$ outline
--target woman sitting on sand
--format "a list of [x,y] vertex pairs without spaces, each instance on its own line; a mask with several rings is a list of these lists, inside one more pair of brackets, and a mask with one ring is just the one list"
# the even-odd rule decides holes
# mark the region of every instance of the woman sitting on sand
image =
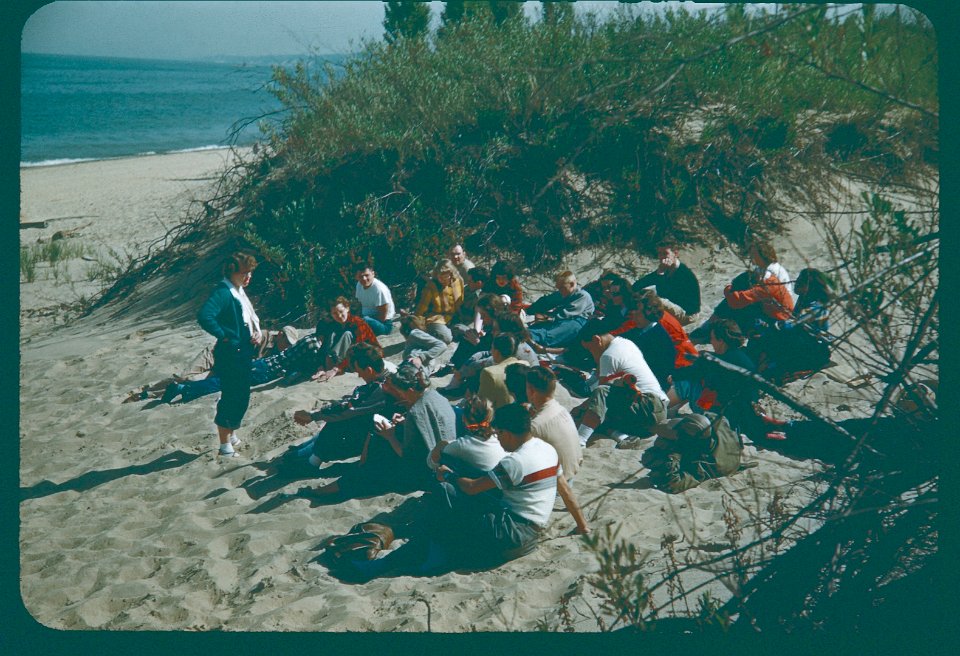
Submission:
[[817,269],[807,268],[801,271],[795,282],[795,289],[798,294],[797,304],[790,319],[773,322],[756,338],[751,339],[748,349],[758,364],[758,371],[778,384],[788,382],[799,374],[819,370],[829,362],[832,337],[829,332],[829,305],[833,298],[832,288],[834,283],[827,275]]
[[394,414],[392,418],[374,417],[374,431],[368,437],[357,466],[338,480],[313,491],[304,491],[307,496],[328,497],[335,494],[348,498],[380,494],[390,491],[410,491],[423,488],[430,483],[429,470],[425,464],[427,456],[439,440],[453,441],[456,435],[455,428],[456,418],[451,404],[430,387],[430,381],[423,369],[409,362],[404,362],[398,368],[397,372],[388,377],[383,386],[384,391],[395,398],[400,405],[409,409],[403,414]]
[[344,372],[347,366],[346,353],[353,344],[369,343],[383,350],[376,336],[368,324],[361,317],[351,315],[349,298],[338,296],[330,302],[330,319],[319,321],[315,334],[321,345],[320,359],[323,370],[312,376],[315,381],[324,382]]
[[490,272],[490,276],[483,288],[484,293],[490,293],[509,297],[509,306],[511,311],[518,314],[523,310],[523,293],[513,265],[506,261],[500,260],[495,263]]
[[257,265],[256,259],[250,254],[238,252],[227,258],[222,268],[224,279],[219,283],[198,313],[198,324],[217,339],[213,352],[214,360],[213,372],[221,379],[221,396],[217,404],[215,419],[219,441],[219,455],[231,457],[236,455],[234,448],[240,441],[235,432],[240,426],[249,404],[250,394],[250,369],[252,357],[261,338],[258,316],[243,289],[251,282],[252,273]]
[[425,318],[427,325],[427,332],[450,344],[453,338],[452,333],[447,324],[453,319],[464,299],[464,290],[462,278],[454,265],[450,260],[444,259],[437,264],[432,273],[432,278],[424,287],[422,291],[414,313]]

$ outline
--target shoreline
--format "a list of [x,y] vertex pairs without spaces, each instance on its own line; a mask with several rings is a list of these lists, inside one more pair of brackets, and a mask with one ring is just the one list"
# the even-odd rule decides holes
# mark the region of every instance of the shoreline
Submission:
[[136,160],[148,157],[161,157],[174,155],[209,152],[234,151],[244,154],[252,150],[253,145],[245,146],[210,145],[204,146],[158,152],[153,150],[134,154],[98,157],[60,158],[36,161],[20,162],[19,167],[21,173],[26,170],[73,165],[78,164],[124,160]]

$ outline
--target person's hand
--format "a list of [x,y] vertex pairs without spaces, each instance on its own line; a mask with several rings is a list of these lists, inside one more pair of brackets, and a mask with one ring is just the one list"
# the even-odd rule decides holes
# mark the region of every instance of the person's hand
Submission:
[[394,425],[399,424],[405,421],[405,416],[402,414],[398,413],[394,413],[393,418],[392,416],[391,420]]
[[536,313],[534,317],[535,322],[543,322],[548,320],[548,316],[546,314]]
[[322,371],[312,376],[312,380],[323,383],[333,378],[337,373],[337,369],[333,367],[333,369]]
[[294,421],[298,424],[304,426],[308,425],[314,421],[312,415],[309,411],[303,410],[297,410],[293,416]]
[[454,473],[448,466],[444,465],[439,465],[436,471],[436,477],[439,482],[443,482],[445,475],[449,473]]

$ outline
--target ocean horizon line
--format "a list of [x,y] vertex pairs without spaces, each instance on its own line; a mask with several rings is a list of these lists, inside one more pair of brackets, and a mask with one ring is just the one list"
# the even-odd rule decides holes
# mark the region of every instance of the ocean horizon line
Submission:
[[282,62],[314,57],[325,59],[344,59],[354,56],[358,52],[340,53],[283,53],[259,55],[223,55],[181,58],[127,57],[126,56],[52,53],[21,51],[21,57],[46,57],[70,59],[80,59],[133,62],[176,63],[180,64],[193,62],[208,64],[242,64],[246,62],[263,62],[269,60],[276,60]]

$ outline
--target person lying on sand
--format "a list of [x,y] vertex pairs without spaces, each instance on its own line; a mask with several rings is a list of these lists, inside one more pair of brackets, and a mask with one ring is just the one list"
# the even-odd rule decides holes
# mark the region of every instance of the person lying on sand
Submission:
[[[201,380],[210,376],[213,365],[213,345],[209,345],[202,350],[181,373],[177,374],[153,384],[145,385],[138,390],[131,392],[123,403],[135,402],[158,398],[162,398],[164,403],[169,403],[171,399],[166,397],[167,389],[173,390],[172,384]],[[299,334],[296,328],[289,326],[285,326],[280,330],[261,330],[262,338],[258,345],[256,358],[264,358],[281,353],[297,341]]]
[[[322,347],[313,334],[299,339],[297,330],[289,326],[286,330],[288,338],[294,340],[293,344],[279,353],[263,358],[252,360],[249,381],[251,388],[281,379],[288,383],[298,382],[305,379],[318,370],[321,363]],[[186,403],[221,390],[221,378],[215,374],[203,379],[171,383],[165,390],[160,402],[171,403],[179,398],[180,403]]]

